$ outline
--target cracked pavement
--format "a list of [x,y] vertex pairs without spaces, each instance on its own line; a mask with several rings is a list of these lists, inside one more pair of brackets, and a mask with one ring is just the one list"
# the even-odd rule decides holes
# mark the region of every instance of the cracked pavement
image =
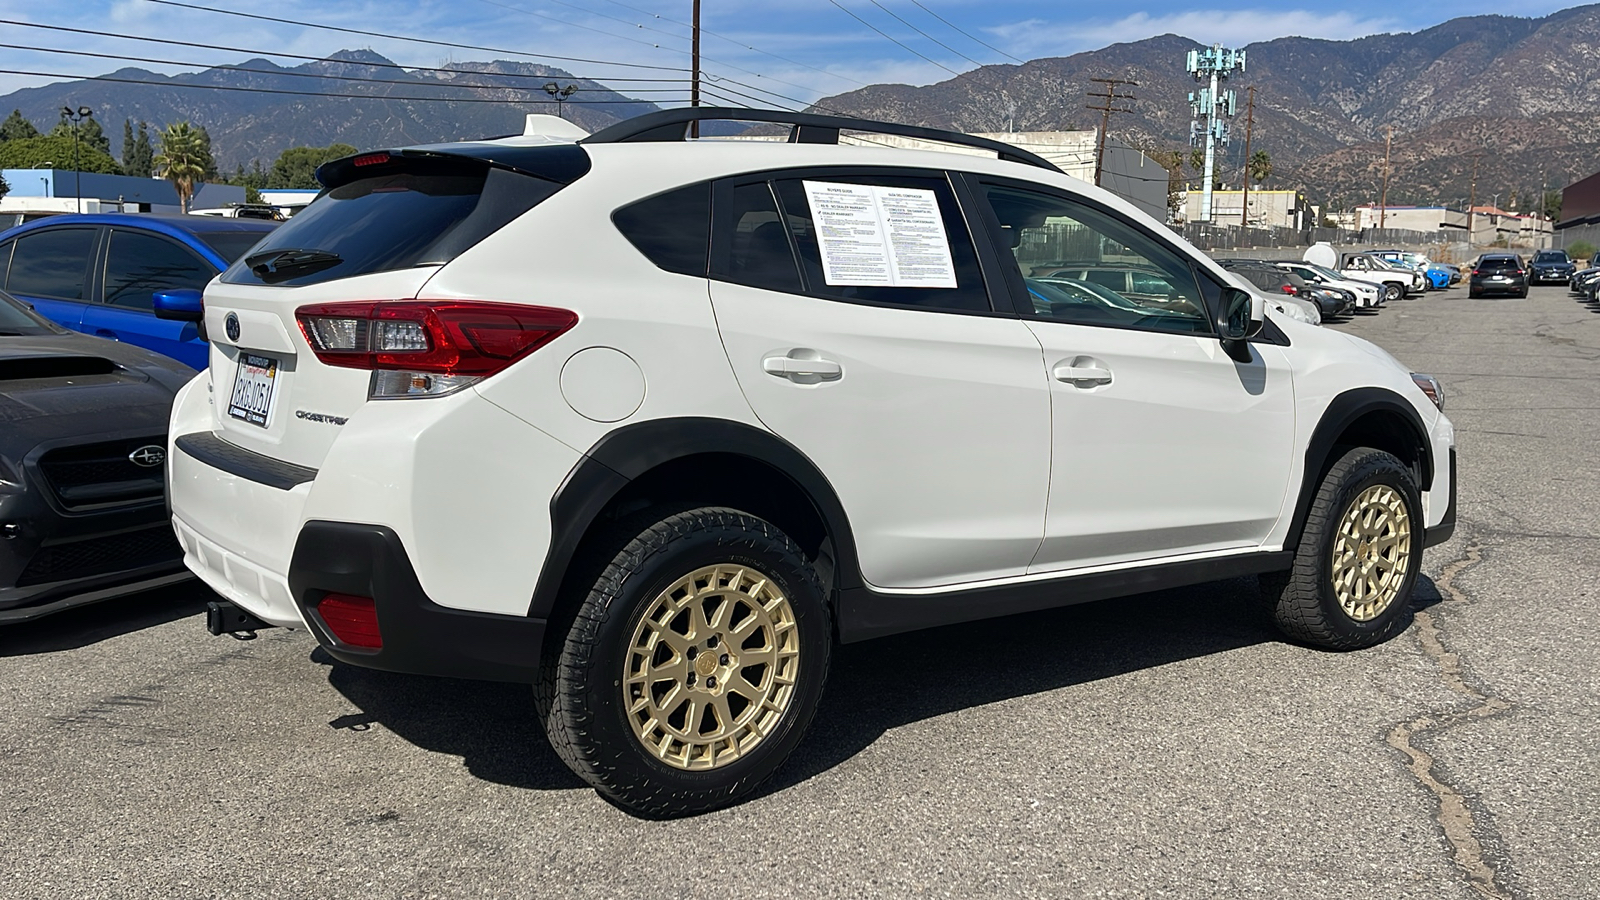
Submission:
[[816,725],[769,790],[744,806],[676,823],[638,821],[605,804],[568,774],[542,740],[526,688],[391,675],[332,664],[303,632],[269,631],[246,643],[204,634],[200,588],[170,590],[0,630],[0,897],[331,897],[937,897],[1600,898],[1600,613],[1596,602],[1599,490],[1591,455],[1600,426],[1600,315],[1553,286],[1522,300],[1468,300],[1458,287],[1335,326],[1371,338],[1414,368],[1440,376],[1460,438],[1461,522],[1455,539],[1426,553],[1414,624],[1394,640],[1368,651],[1334,655],[1285,644],[1257,616],[1250,578],[842,647]]

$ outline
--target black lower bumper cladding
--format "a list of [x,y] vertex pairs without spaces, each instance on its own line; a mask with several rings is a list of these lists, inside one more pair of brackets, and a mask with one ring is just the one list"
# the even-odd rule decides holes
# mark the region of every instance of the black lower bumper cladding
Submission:
[[[302,528],[292,557],[288,579],[293,596],[311,630],[328,653],[342,662],[393,672],[498,681],[532,683],[536,678],[546,622],[540,619],[456,610],[437,605],[424,593],[401,540],[391,528],[374,525],[313,521]],[[373,650],[342,644],[316,614],[317,604],[330,592],[374,599],[383,647]]]

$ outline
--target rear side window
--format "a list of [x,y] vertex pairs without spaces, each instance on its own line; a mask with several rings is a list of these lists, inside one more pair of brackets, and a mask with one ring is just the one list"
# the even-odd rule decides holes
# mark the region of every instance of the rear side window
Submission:
[[473,160],[427,158],[398,160],[374,168],[373,173],[333,188],[251,250],[225,273],[223,280],[230,283],[261,283],[296,286],[373,273],[446,263],[559,190],[562,184],[490,166]]
[[703,183],[675,190],[639,201],[617,210],[612,216],[613,222],[630,243],[659,268],[679,274],[704,277],[707,272],[710,236],[711,202],[711,184]]
[[97,232],[89,228],[63,228],[42,231],[22,236],[17,239],[6,287],[11,294],[71,300],[84,300],[85,277]]
[[728,229],[730,234],[725,276],[726,280],[754,287],[792,293],[802,292],[801,280],[784,221],[768,183],[764,181],[734,187],[729,193]]
[[189,250],[168,239],[154,235],[115,229],[111,232],[104,279],[103,299],[106,304],[127,308],[146,310],[153,309],[153,292],[175,289],[202,290],[215,274],[215,270]]

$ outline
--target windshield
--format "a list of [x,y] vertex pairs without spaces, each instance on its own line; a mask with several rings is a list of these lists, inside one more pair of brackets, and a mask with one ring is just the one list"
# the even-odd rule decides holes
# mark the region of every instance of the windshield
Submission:
[[1307,263],[1307,267],[1320,276],[1331,281],[1342,281],[1346,280],[1343,275],[1325,267]]
[[554,193],[562,186],[554,182],[489,166],[473,159],[397,159],[351,181],[332,188],[253,248],[246,259],[234,264],[223,276],[224,282],[297,286],[372,273],[446,263]]
[[62,333],[63,331],[30,311],[27,307],[10,295],[0,291],[0,335],[28,335]]
[[1569,258],[1565,251],[1542,251],[1535,256],[1534,261],[1548,263],[1561,263],[1568,262]]

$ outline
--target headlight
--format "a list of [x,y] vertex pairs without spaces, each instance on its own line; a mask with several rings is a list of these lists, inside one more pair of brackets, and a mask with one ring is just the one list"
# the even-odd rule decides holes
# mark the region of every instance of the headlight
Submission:
[[1442,411],[1444,400],[1444,392],[1441,383],[1431,375],[1416,373],[1412,373],[1411,377],[1414,382],[1431,401]]

